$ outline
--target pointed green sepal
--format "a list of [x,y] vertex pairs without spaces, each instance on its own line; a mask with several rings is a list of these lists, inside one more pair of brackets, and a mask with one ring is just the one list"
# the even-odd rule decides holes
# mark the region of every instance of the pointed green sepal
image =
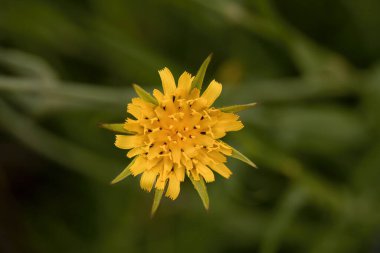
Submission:
[[212,54],[210,54],[204,61],[198,71],[192,82],[191,89],[196,88],[198,88],[200,91],[202,88],[202,86],[206,71],[209,64],[211,60],[212,56]]
[[240,152],[234,148],[230,146],[229,146],[232,150],[231,158],[232,157],[236,159],[240,160],[255,168],[257,168],[257,166],[248,158]]
[[136,134],[133,132],[129,131],[125,129],[124,128],[124,124],[122,123],[103,123],[105,124],[100,124],[99,126],[110,131],[125,134]]
[[149,93],[143,89],[143,88],[136,84],[133,84],[133,87],[138,96],[143,100],[147,102],[151,103],[155,105],[158,105],[158,101]]
[[199,195],[206,210],[210,209],[209,208],[209,199],[206,185],[202,177],[199,178],[201,179],[197,181],[192,178],[192,176],[189,176],[190,179]]
[[161,201],[164,190],[162,190],[156,189],[155,192],[154,199],[151,212],[151,217],[153,217],[157,210],[160,204],[160,200]]
[[125,169],[113,180],[112,180],[111,184],[114,184],[119,182],[124,179],[130,175],[131,175],[130,167],[132,166],[136,159],[136,156]]
[[223,107],[219,108],[222,112],[229,113],[234,113],[249,109],[257,105],[257,103],[248,103],[250,104],[236,105]]

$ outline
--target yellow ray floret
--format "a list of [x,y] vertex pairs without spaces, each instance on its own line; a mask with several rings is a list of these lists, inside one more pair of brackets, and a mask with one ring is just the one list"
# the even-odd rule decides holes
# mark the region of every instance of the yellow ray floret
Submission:
[[129,172],[134,176],[140,175],[140,185],[143,190],[150,191],[154,188],[161,190],[167,189],[165,195],[173,200],[177,198],[180,192],[180,185],[187,176],[196,181],[214,182],[215,178],[214,172],[228,179],[232,173],[226,165],[226,156],[230,156],[233,152],[232,148],[218,139],[225,136],[227,132],[240,130],[244,126],[237,115],[225,112],[212,106],[221,93],[222,85],[214,80],[209,85],[202,94],[198,88],[192,88],[193,77],[185,71],[180,77],[177,85],[173,76],[169,69],[165,68],[159,71],[162,83],[163,91],[153,90],[153,96],[148,99],[134,98],[128,106],[127,111],[134,118],[127,118],[123,126],[125,130],[133,134],[117,134],[115,144],[119,149],[129,149],[127,156],[135,159],[129,167]]

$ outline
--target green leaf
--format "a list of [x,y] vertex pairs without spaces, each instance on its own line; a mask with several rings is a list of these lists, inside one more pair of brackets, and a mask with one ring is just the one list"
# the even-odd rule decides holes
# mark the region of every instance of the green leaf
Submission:
[[132,166],[136,159],[136,156],[125,169],[113,180],[112,180],[111,184],[114,184],[119,182],[127,177],[131,174],[130,167]]
[[199,181],[194,180],[191,175],[189,177],[200,197],[206,210],[208,210],[209,206],[209,199],[208,195],[207,188],[204,181],[202,177],[201,176]]
[[240,160],[255,168],[257,168],[257,166],[248,158],[240,152],[234,148],[228,145],[232,150],[231,158],[232,157],[236,159]]
[[136,84],[133,84],[133,89],[134,87],[135,91],[139,97],[145,101],[153,104],[158,105],[158,101],[149,93],[143,89],[143,88]]
[[160,202],[161,201],[164,190],[162,190],[156,189],[155,192],[154,199],[151,212],[151,217],[153,217],[157,210],[159,206]]
[[135,133],[124,129],[124,124],[122,123],[103,123],[105,124],[100,124],[100,127],[111,131],[114,132],[126,134],[135,134]]
[[257,105],[257,103],[250,103],[248,104],[236,105],[228,106],[220,108],[219,109],[223,112],[230,113],[234,113],[249,109]]
[[203,82],[208,65],[211,60],[212,56],[212,54],[210,54],[204,61],[198,71],[194,79],[193,78],[191,89],[196,88],[197,88],[200,90],[201,90]]

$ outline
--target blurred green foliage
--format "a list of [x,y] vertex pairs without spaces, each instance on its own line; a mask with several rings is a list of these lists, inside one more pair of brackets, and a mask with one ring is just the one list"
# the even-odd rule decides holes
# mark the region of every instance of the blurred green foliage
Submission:
[[[0,252],[259,252],[263,253],[280,252],[380,252],[379,182],[380,152],[380,32],[379,1],[327,0],[290,1],[268,0],[209,0],[160,0],[156,1],[96,0],[79,1],[47,0],[0,0]],[[254,170],[244,163],[229,161],[234,174],[229,180],[219,179],[208,186],[210,197],[210,210],[206,213],[191,184],[186,182],[177,201],[163,200],[155,218],[148,218],[153,197],[139,189],[138,180],[131,178],[116,186],[110,186],[109,181],[128,164],[124,154],[113,146],[113,135],[97,127],[100,122],[120,122],[125,116],[125,106],[134,94],[130,83],[137,83],[149,90],[160,85],[157,70],[167,66],[178,76],[185,69],[194,74],[201,62],[211,51],[215,54],[205,79],[209,81],[214,77],[225,85],[218,105],[258,102],[258,107],[240,114],[246,126],[240,133],[231,134],[227,140],[255,162],[260,169]]]

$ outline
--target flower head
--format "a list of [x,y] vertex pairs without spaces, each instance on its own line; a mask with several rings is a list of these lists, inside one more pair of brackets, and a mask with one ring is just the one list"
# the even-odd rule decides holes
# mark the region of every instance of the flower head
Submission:
[[132,117],[128,117],[122,127],[122,132],[130,133],[116,135],[115,146],[121,149],[128,149],[127,157],[135,159],[114,181],[119,181],[129,174],[134,176],[141,175],[140,184],[142,189],[150,191],[154,188],[162,194],[167,184],[166,196],[174,200],[179,196],[181,183],[186,177],[190,178],[196,187],[204,187],[204,181],[208,183],[215,181],[215,172],[225,178],[229,178],[233,172],[225,165],[227,156],[233,155],[239,159],[239,152],[220,140],[228,132],[242,129],[243,125],[238,116],[232,112],[234,107],[226,107],[219,109],[213,107],[215,100],[220,96],[223,86],[214,79],[202,94],[199,87],[194,87],[194,78],[189,73],[185,72],[180,76],[177,83],[169,69],[165,68],[158,72],[162,82],[163,92],[155,89],[152,97],[139,86],[134,86],[140,97],[132,99],[132,102],[128,104],[127,111]]

